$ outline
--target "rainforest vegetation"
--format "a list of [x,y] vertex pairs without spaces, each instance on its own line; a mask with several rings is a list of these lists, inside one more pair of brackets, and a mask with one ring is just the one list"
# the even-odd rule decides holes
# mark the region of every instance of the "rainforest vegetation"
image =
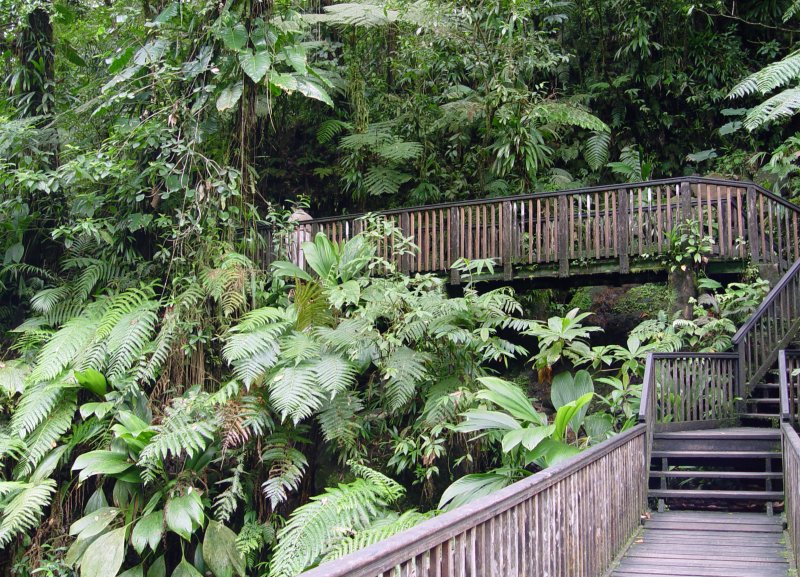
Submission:
[[[392,256],[417,250],[392,222],[368,214],[360,234],[343,244],[318,234],[304,245],[306,268],[291,263],[286,252],[298,208],[319,216],[694,174],[753,180],[791,201],[800,196],[800,134],[794,113],[800,106],[800,4],[787,0],[659,0],[399,0],[348,2],[315,0],[0,0],[0,575],[110,577],[293,576],[326,560],[335,559],[559,462],[635,423],[645,358],[649,351],[721,351],[769,288],[755,269],[727,286],[702,275],[709,242],[687,222],[674,232],[670,266],[697,272],[701,294],[688,318],[680,317],[665,285],[642,285],[601,304],[591,291],[486,289],[474,279],[490,262],[459,261],[462,291],[449,290],[445,278],[401,272]],[[624,334],[604,332],[620,314],[633,321]],[[275,251],[279,260],[265,268],[264,251]]]

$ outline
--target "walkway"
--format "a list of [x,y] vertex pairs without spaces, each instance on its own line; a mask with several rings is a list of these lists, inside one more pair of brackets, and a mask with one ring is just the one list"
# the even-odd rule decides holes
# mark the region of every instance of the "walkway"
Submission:
[[645,524],[644,529],[625,554],[617,568],[611,573],[612,577],[632,577],[646,575],[653,577],[693,576],[698,577],[785,577],[789,575],[789,565],[781,517],[755,513],[725,513],[698,511],[655,513]]

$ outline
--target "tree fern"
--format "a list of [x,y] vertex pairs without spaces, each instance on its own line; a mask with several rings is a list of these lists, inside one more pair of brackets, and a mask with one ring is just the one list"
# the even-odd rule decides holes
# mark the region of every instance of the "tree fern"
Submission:
[[59,330],[52,337],[42,348],[30,377],[31,381],[44,381],[54,379],[75,361],[78,356],[87,351],[94,339],[100,318],[102,303],[87,308],[83,314],[70,320]]
[[377,147],[374,151],[382,158],[390,162],[399,162],[416,159],[423,153],[423,147],[421,143],[417,142],[407,142],[400,141],[383,144]]
[[50,498],[56,489],[56,482],[50,478],[27,483],[19,482],[0,482],[0,499],[2,515],[0,519],[0,550],[20,535],[28,534],[37,527],[45,509],[50,503]]
[[109,357],[109,362],[106,372],[109,378],[113,380],[121,376],[132,367],[142,356],[145,349],[149,344],[154,334],[157,321],[156,311],[159,304],[155,301],[146,301],[121,317],[108,335],[106,346]]
[[[781,60],[770,64],[741,81],[731,91],[727,97],[732,98],[744,97],[756,93],[764,95],[776,89],[798,81],[800,77],[800,49],[790,54]],[[800,88],[790,87],[771,97],[748,111],[743,122],[744,126],[750,131],[754,130],[771,122],[793,116],[800,107]]]
[[339,443],[342,447],[353,448],[361,430],[361,424],[357,416],[364,406],[360,398],[354,392],[347,392],[336,396],[325,404],[318,414],[318,420],[326,441]]
[[[782,91],[749,110],[742,124],[750,131],[754,130],[764,125],[793,116],[800,108],[800,88],[791,88]],[[800,55],[797,60],[800,61]]]
[[609,128],[604,122],[587,110],[577,105],[565,102],[547,101],[534,105],[531,112],[531,116],[539,121],[543,124],[549,124],[575,126],[596,132],[608,132]]

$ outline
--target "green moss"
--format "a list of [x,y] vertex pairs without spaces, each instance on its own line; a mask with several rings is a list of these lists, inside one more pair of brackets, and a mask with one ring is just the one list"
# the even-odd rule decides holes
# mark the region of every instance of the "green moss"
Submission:
[[568,305],[568,311],[574,308],[578,308],[582,311],[590,311],[593,303],[592,291],[592,287],[583,287],[575,290]]
[[643,313],[648,314],[654,314],[660,310],[672,310],[675,300],[675,293],[665,284],[644,284],[633,287],[620,297],[614,305],[612,311],[619,314],[632,314],[639,315]]

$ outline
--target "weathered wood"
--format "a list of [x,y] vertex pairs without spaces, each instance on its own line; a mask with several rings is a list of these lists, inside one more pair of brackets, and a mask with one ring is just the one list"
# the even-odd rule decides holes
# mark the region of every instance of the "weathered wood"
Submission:
[[512,207],[510,202],[506,201],[501,206],[502,238],[502,261],[505,279],[510,281],[513,277],[513,257],[512,234]]
[[558,206],[558,216],[557,220],[558,224],[557,236],[558,240],[558,245],[557,249],[559,266],[559,277],[565,277],[569,275],[569,237],[570,233],[569,222],[568,205],[566,196],[560,196]]
[[630,271],[629,250],[630,246],[629,236],[630,228],[629,205],[629,191],[626,189],[621,189],[617,192],[618,198],[617,206],[618,208],[617,224],[618,248],[620,272],[624,274]]
[[450,282],[455,285],[461,284],[460,272],[451,266],[459,259],[462,252],[460,241],[462,237],[460,233],[461,228],[460,217],[460,209],[454,206],[449,209],[449,246],[448,265],[450,268]]

